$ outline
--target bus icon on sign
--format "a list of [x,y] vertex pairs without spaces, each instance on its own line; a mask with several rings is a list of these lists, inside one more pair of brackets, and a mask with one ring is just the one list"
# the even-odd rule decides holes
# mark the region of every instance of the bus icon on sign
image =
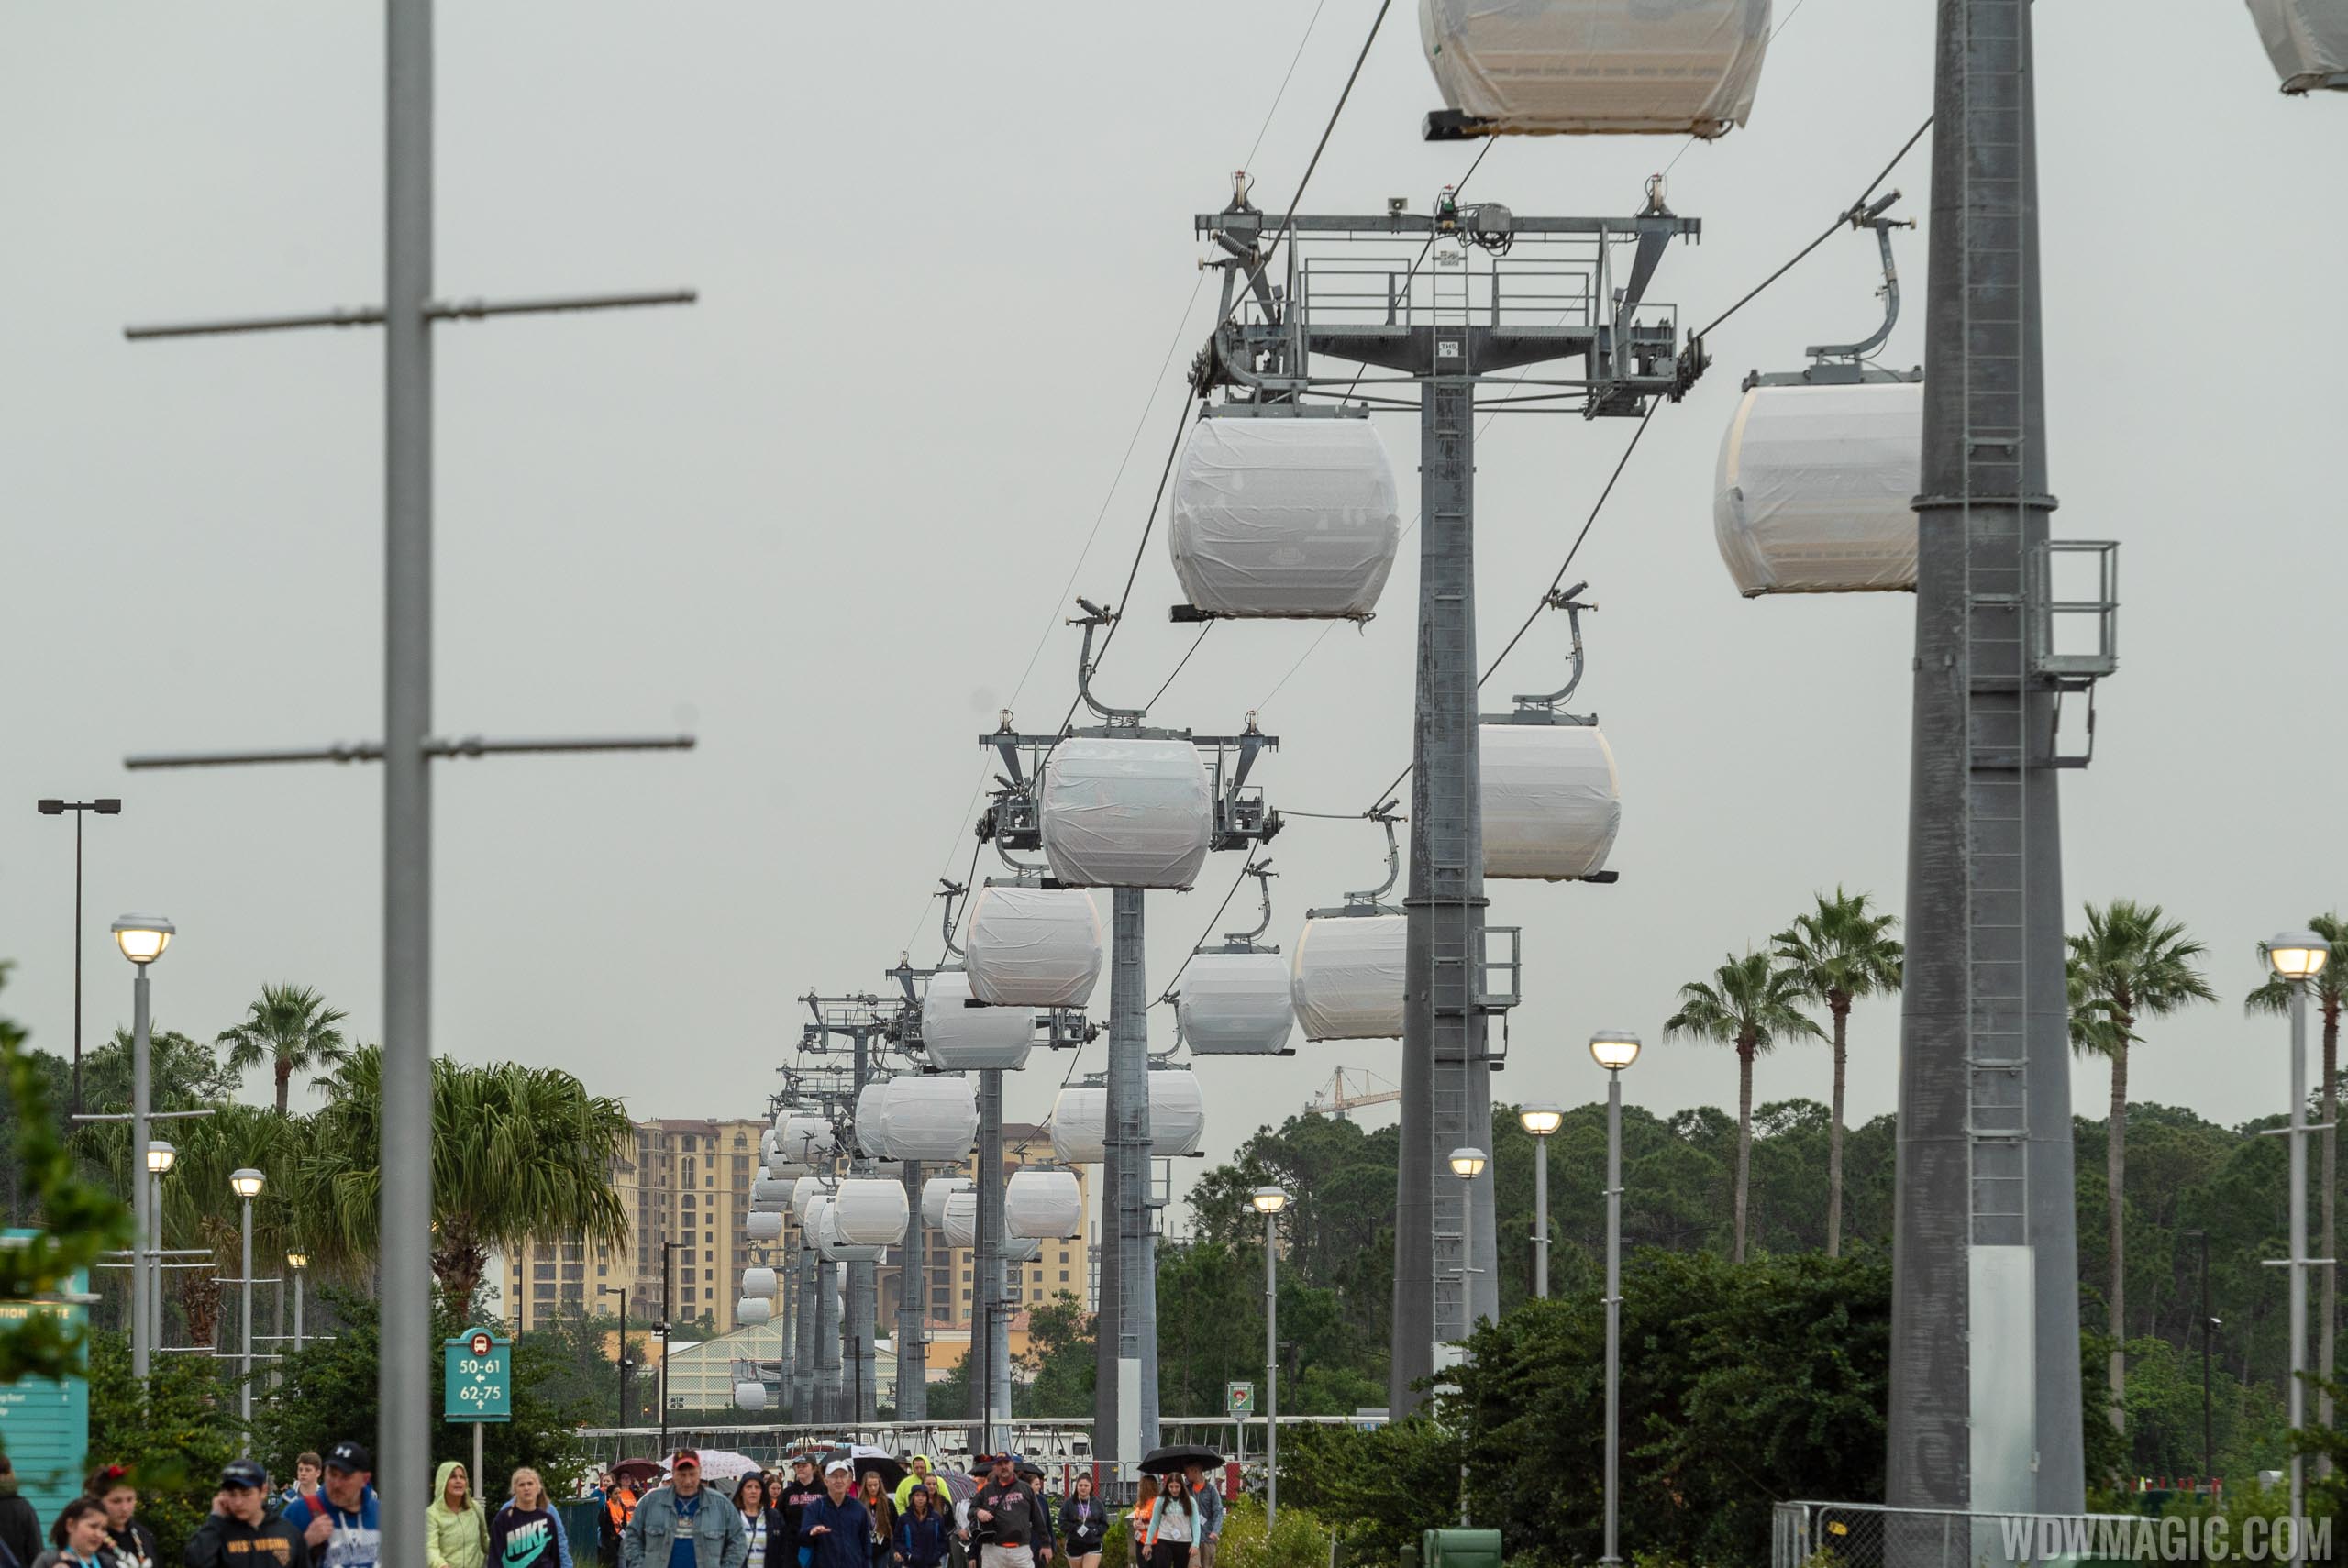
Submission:
[[491,1336],[486,1332],[477,1332],[471,1336],[470,1343],[471,1353],[477,1356],[486,1355],[491,1352],[493,1345]]

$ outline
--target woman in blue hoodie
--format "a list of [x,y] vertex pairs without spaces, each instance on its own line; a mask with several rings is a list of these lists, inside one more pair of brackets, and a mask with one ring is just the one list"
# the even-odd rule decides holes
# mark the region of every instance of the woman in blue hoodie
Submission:
[[895,1538],[895,1561],[908,1568],[937,1568],[947,1553],[947,1523],[934,1508],[935,1493],[925,1485],[909,1491],[907,1508],[898,1520]]

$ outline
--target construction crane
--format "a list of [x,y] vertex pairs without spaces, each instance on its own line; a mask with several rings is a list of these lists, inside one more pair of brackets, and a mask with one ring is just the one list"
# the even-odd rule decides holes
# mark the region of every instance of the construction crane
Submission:
[[1316,1091],[1306,1106],[1308,1113],[1327,1114],[1348,1120],[1348,1112],[1357,1108],[1397,1102],[1402,1098],[1398,1086],[1368,1071],[1356,1070],[1352,1076],[1353,1089],[1349,1094],[1347,1069],[1338,1066],[1328,1084]]

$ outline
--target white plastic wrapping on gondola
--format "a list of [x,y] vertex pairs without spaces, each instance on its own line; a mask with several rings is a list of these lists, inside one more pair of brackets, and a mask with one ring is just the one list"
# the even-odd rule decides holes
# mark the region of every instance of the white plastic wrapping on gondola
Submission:
[[809,1231],[824,1261],[838,1263],[878,1261],[887,1250],[884,1245],[868,1245],[851,1242],[841,1234],[836,1197],[826,1197],[812,1208]]
[[830,1185],[821,1177],[808,1176],[798,1179],[794,1185],[791,1209],[803,1230],[809,1227],[809,1217],[814,1204],[824,1198]]
[[1275,953],[1195,953],[1180,974],[1177,1010],[1183,1038],[1192,1055],[1275,1055],[1285,1049],[1295,1021],[1288,962]]
[[1105,1160],[1106,1114],[1106,1088],[1079,1085],[1063,1088],[1056,1098],[1050,1116],[1050,1137],[1057,1158],[1068,1164],[1101,1164]]
[[784,1119],[778,1134],[778,1152],[787,1163],[810,1165],[822,1164],[837,1154],[837,1137],[830,1123],[822,1118],[792,1114]]
[[941,1228],[950,1247],[963,1248],[976,1245],[977,1195],[974,1187],[964,1187],[948,1193],[944,1201]]
[[776,1158],[778,1131],[770,1126],[761,1131],[759,1158],[763,1165]]
[[1152,1157],[1164,1158],[1191,1155],[1201,1152],[1207,1113],[1199,1077],[1189,1069],[1155,1067],[1147,1073]]
[[1395,482],[1387,449],[1367,418],[1224,417],[1196,420],[1172,482],[1169,541],[1174,567],[1190,602],[1200,610],[1237,617],[1361,618],[1373,612],[1394,560],[1401,527]]
[[852,1178],[842,1181],[833,1199],[831,1220],[834,1231],[846,1245],[864,1247],[893,1245],[903,1239],[908,1221],[909,1208],[903,1186],[900,1182],[866,1178]]
[[1083,1208],[1079,1179],[1072,1171],[1024,1167],[1013,1173],[1006,1183],[1004,1198],[1005,1226],[1011,1237],[1034,1240],[1071,1238],[1082,1233]]
[[1403,1032],[1407,920],[1401,915],[1321,916],[1307,920],[1293,956],[1292,996],[1297,1020],[1308,1041],[1366,1038],[1399,1038]]
[[763,1384],[751,1380],[737,1381],[734,1386],[734,1397],[737,1408],[748,1411],[760,1411],[766,1408],[768,1401],[768,1391]]
[[1620,785],[1611,747],[1596,724],[1502,724],[1481,725],[1479,764],[1485,873],[1488,878],[1562,880],[1582,878],[1603,868],[1621,823]]
[[2248,0],[2249,8],[2284,92],[2297,94],[2332,85],[2331,79],[2348,77],[2348,0]]
[[932,1228],[940,1228],[944,1225],[946,1203],[953,1192],[975,1190],[971,1178],[960,1176],[938,1176],[927,1179],[923,1186],[921,1204],[925,1223]]
[[777,1178],[760,1177],[752,1183],[753,1202],[786,1203],[792,1196],[793,1185],[792,1181]]
[[941,970],[930,977],[922,1011],[923,1042],[933,1065],[944,1070],[1014,1070],[1024,1066],[1034,1038],[1034,1012],[1024,1008],[966,1007],[971,994],[969,977],[962,970]]
[[1447,106],[1508,132],[1523,134],[1687,134],[1711,138],[1746,123],[1752,109],[1770,28],[1770,0],[1420,0],[1421,41]]
[[1820,386],[1759,386],[1748,389],[1722,443],[1716,471],[1714,521],[1719,549],[1741,593],[1886,591],[1915,588],[1918,526],[1911,503],[1920,488],[1923,386],[1911,381]]
[[782,1234],[784,1227],[783,1215],[780,1209],[755,1210],[746,1216],[744,1221],[744,1232],[747,1239],[754,1242],[770,1242],[779,1240]]
[[1038,808],[1043,845],[1055,878],[1070,886],[1187,888],[1193,884],[1211,845],[1213,812],[1209,773],[1197,748],[1189,741],[1072,737],[1055,746],[1044,768]]
[[879,1079],[869,1083],[858,1092],[850,1126],[857,1150],[869,1158],[877,1159],[888,1156],[892,1152],[886,1143],[887,1131],[884,1107],[891,1090],[890,1079]]
[[993,1005],[1034,1008],[1086,1006],[1102,966],[1102,940],[1099,917],[1091,897],[1080,890],[986,886],[979,890],[969,905],[964,964],[973,995]]
[[977,1136],[978,1118],[975,1087],[970,1079],[960,1077],[904,1075],[886,1081],[887,1091],[879,1107],[880,1136],[892,1159],[920,1162],[959,1161],[969,1154]]
[[775,1296],[778,1284],[778,1274],[773,1268],[765,1266],[750,1266],[744,1269],[741,1281],[741,1293],[744,1297],[770,1299]]
[[774,1305],[771,1300],[746,1297],[737,1300],[736,1307],[736,1318],[738,1326],[757,1326],[770,1321]]

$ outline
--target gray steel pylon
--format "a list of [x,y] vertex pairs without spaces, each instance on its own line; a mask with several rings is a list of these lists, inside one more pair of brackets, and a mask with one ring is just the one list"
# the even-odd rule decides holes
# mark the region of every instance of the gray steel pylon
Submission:
[[2084,1508],[2069,1057],[2053,683],[2033,664],[2033,625],[2047,589],[2032,567],[2049,533],[2029,0],[1944,0],[1939,5],[1919,554],[1887,1496],[1894,1507],[2074,1514]]

